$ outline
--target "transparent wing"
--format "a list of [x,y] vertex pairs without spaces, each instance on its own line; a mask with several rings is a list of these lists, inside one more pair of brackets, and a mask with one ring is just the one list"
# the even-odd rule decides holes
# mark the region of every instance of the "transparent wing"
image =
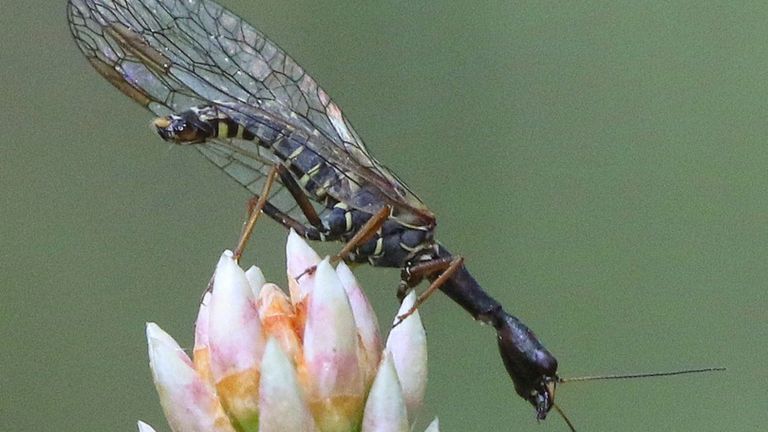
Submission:
[[[379,205],[390,204],[400,208],[400,213],[431,215],[418,198],[401,182],[371,156],[338,107],[307,73],[278,47],[257,30],[214,2],[205,0],[69,0],[68,11],[71,30],[80,48],[95,68],[124,93],[159,116],[177,113],[194,106],[214,104],[229,108],[232,116],[247,126],[256,113],[265,112],[286,123],[315,132],[324,139],[314,141],[311,149],[346,178],[346,183],[359,186],[354,188],[338,188],[338,199],[354,205],[360,186],[375,186]],[[270,166],[278,162],[269,154],[242,151],[251,144],[241,140],[216,140],[197,146],[204,155],[251,191],[257,193]],[[276,207],[300,219],[291,199],[281,200],[279,189],[270,200]]]

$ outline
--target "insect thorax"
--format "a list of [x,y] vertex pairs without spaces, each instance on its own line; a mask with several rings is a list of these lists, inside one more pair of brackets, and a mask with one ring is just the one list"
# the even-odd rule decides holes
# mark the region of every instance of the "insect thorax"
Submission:
[[[389,218],[373,235],[370,239],[357,247],[347,259],[353,262],[369,263],[374,266],[404,268],[417,261],[430,260],[437,256],[437,246],[433,237],[433,230],[429,227],[422,227],[406,225],[394,218]],[[328,228],[326,236],[346,241],[350,240],[372,216],[368,213],[360,210],[350,208],[345,203],[339,202],[330,208],[330,212],[324,217],[324,222]]]

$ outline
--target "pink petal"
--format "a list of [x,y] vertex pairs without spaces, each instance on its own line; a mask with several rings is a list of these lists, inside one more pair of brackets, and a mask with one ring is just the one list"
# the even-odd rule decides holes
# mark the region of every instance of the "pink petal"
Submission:
[[291,431],[310,432],[316,429],[307,402],[302,394],[292,362],[281,349],[278,342],[270,337],[267,344],[262,364],[262,373],[259,392],[260,398],[260,407],[259,432],[276,432]]
[[311,293],[304,337],[304,357],[310,384],[310,403],[317,422],[321,430],[339,430],[350,429],[359,421],[364,395],[364,383],[358,360],[357,330],[349,301],[336,273],[325,258],[317,267],[315,291]]
[[408,421],[407,412],[400,383],[394,365],[391,354],[387,351],[384,355],[366,402],[363,420],[362,432],[406,432],[410,430]]
[[220,405],[213,388],[196,373],[190,360],[176,342],[154,323],[148,323],[146,329],[150,366],[161,403],[169,424],[174,431],[221,431],[230,432],[234,431],[230,425]]
[[210,345],[211,369],[218,393],[223,405],[233,420],[239,424],[239,429],[255,428],[258,423],[258,394],[259,368],[264,349],[265,342],[252,290],[242,270],[235,261],[231,252],[225,251],[218,263],[215,274],[210,307],[209,339]]
[[197,319],[195,325],[195,336],[193,354],[193,359],[194,367],[203,379],[213,385],[214,383],[210,367],[209,334],[209,319],[210,313],[209,309],[211,294],[207,291],[204,295],[200,305]]
[[377,318],[374,311],[367,298],[348,266],[342,262],[337,266],[336,271],[349,299],[360,339],[362,352],[360,358],[362,362],[361,366],[364,374],[366,384],[370,385],[374,377],[380,361],[383,348]]
[[[307,243],[307,242],[292,230],[289,234],[286,246],[287,268],[289,283],[289,291],[294,304],[298,304],[302,302],[308,293],[314,291],[314,275],[310,273],[305,273],[307,269],[311,268],[320,262],[320,258],[317,254]],[[298,282],[297,278],[302,275]]]
[[[414,421],[416,414],[422,405],[427,383],[427,348],[426,333],[422,324],[418,309],[398,326],[391,330],[386,344],[387,349],[391,351],[395,366],[402,386],[410,421]],[[415,292],[411,291],[400,306],[398,316],[408,311],[412,306],[416,298]]]

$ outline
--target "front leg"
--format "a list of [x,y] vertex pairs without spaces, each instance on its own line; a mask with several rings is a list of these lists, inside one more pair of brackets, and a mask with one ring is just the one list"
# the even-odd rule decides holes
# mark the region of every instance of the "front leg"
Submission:
[[[381,227],[391,214],[391,207],[386,206],[381,208],[378,212],[365,222],[365,224],[357,230],[351,239],[347,241],[339,253],[331,257],[330,262],[336,264],[347,257],[357,248],[362,244],[368,241],[378,233]],[[305,275],[314,273],[316,266],[311,266],[295,278],[298,279]]]
[[267,203],[267,198],[278,174],[277,166],[273,166],[270,170],[267,176],[262,189],[261,196],[255,195],[255,201],[249,201],[248,217],[245,222],[233,254],[235,261],[239,260],[252,233],[256,222],[261,213],[261,211]]
[[407,279],[401,279],[397,294],[401,303],[411,288],[425,277],[440,272],[441,273],[430,285],[424,292],[419,295],[410,309],[397,317],[395,322],[392,327],[393,328],[402,323],[407,317],[411,315],[438,289],[445,284],[446,281],[455,274],[458,269],[463,265],[464,257],[446,257],[442,258],[437,258],[430,261],[420,263],[403,269],[400,276],[405,275]]

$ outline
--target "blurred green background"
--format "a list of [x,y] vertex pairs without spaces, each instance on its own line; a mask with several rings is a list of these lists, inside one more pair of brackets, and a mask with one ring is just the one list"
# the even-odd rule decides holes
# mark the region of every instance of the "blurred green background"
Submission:
[[[562,376],[722,365],[727,373],[664,379],[562,385],[557,399],[581,431],[758,431],[768,423],[768,294],[768,125],[768,5],[762,2],[475,2],[336,2],[245,0],[223,2],[269,35],[305,67],[341,105],[374,154],[403,178],[439,216],[439,238],[453,251],[463,254],[480,283],[532,327],[559,359]],[[155,321],[189,347],[197,302],[221,250],[234,244],[248,194],[191,149],[169,147],[149,129],[151,116],[93,72],[69,36],[63,3],[35,0],[0,4],[0,116],[4,125],[0,147],[0,431],[132,431],[138,418],[167,431],[147,367],[144,321]],[[476,324],[445,297],[436,296],[421,310],[430,336],[430,380],[423,422],[438,414],[444,431],[566,431],[556,416],[537,426],[532,409],[516,396],[497,356],[493,332]],[[256,261],[271,280],[284,284],[284,231],[270,221],[261,222],[245,262]],[[362,268],[357,272],[384,324],[395,311],[396,270]]]

